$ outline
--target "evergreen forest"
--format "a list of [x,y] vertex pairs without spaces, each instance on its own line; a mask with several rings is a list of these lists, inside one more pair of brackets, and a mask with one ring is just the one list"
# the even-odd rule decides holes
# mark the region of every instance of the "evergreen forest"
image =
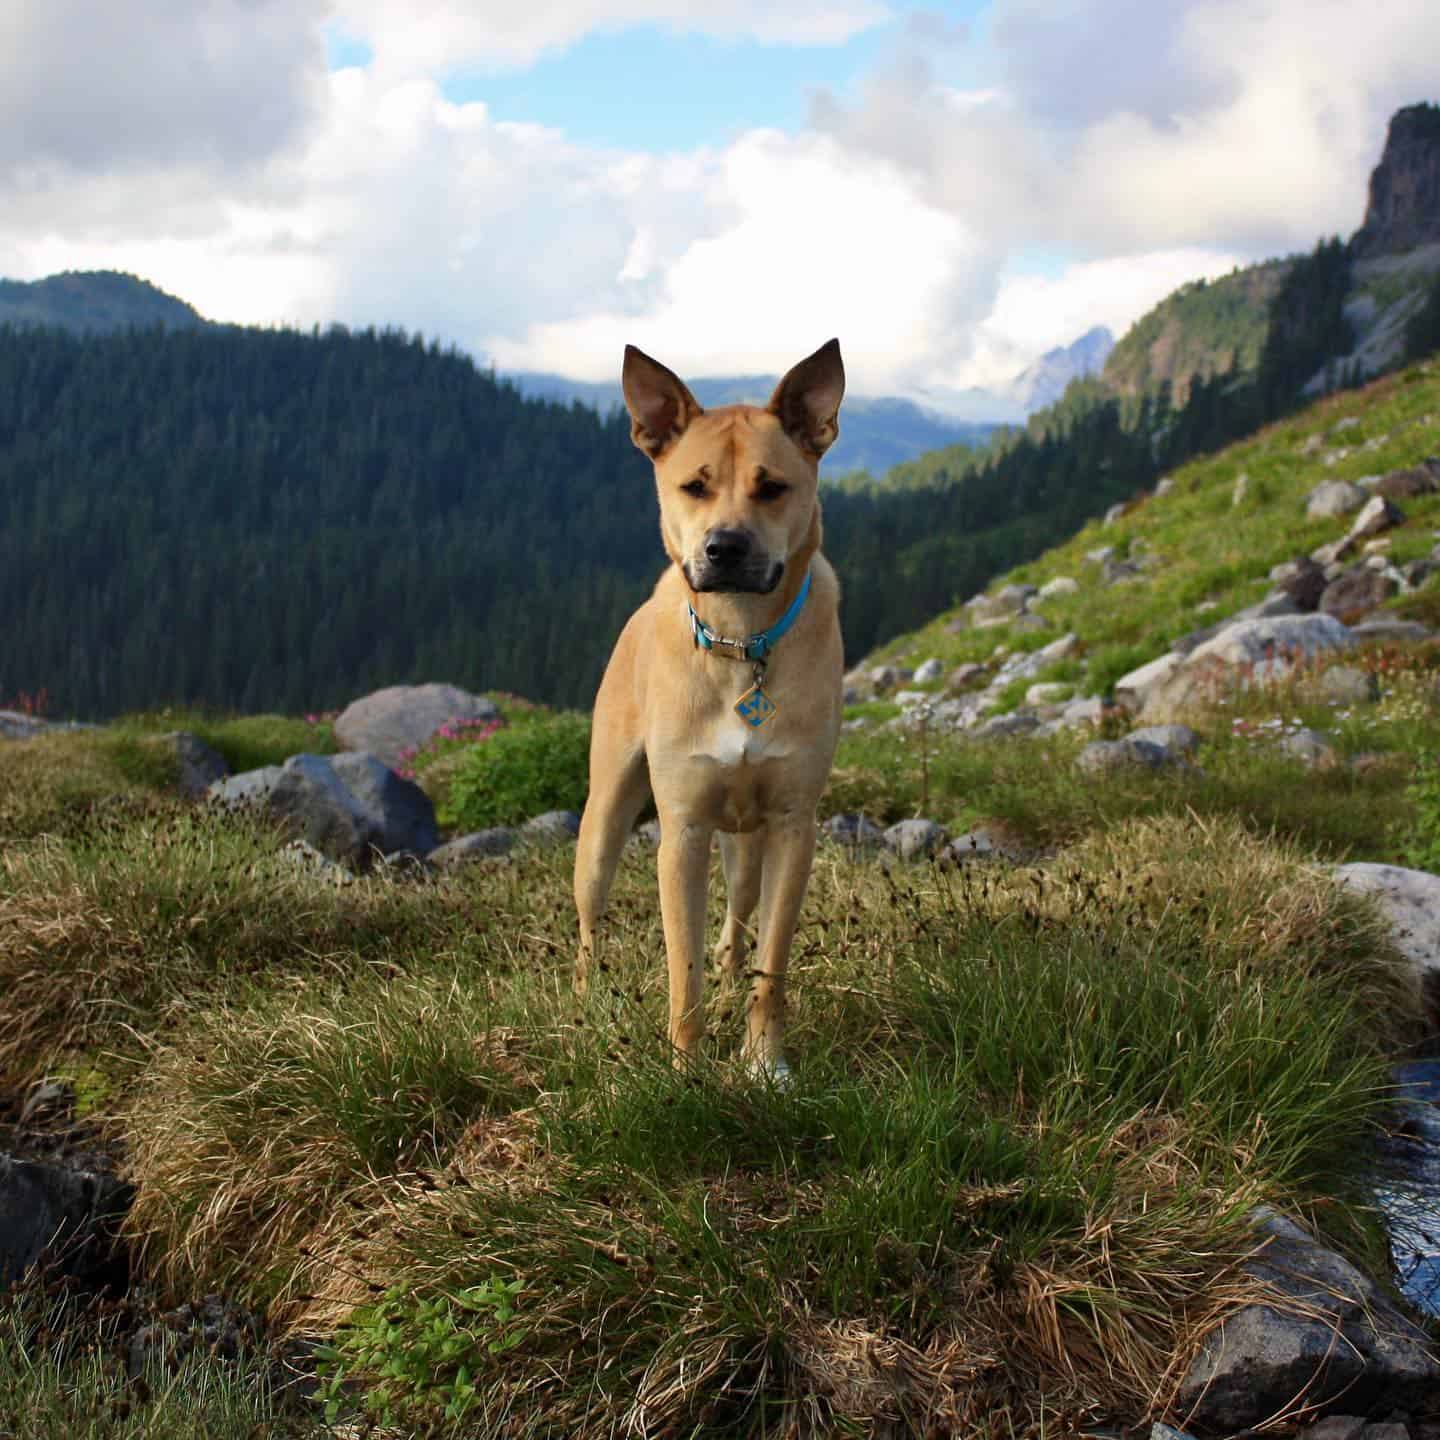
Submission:
[[[648,465],[630,444],[626,417],[523,396],[461,354],[398,332],[149,327],[92,335],[0,326],[0,602],[12,619],[0,662],[0,706],[44,690],[52,712],[92,719],[171,703],[294,713],[331,708],[380,685],[435,679],[587,707],[618,629],[664,567]],[[981,588],[995,574],[1036,555],[1187,457],[1217,448],[1291,408],[1320,355],[1344,353],[1343,247],[1329,241],[1292,264],[1273,302],[1268,338],[1257,365],[1194,380],[1183,406],[1173,406],[1167,387],[1123,398],[1095,379],[1075,382],[1060,402],[978,451],[959,446],[897,468],[885,482],[850,482],[825,489],[826,549],[841,575],[847,654],[851,660]]]

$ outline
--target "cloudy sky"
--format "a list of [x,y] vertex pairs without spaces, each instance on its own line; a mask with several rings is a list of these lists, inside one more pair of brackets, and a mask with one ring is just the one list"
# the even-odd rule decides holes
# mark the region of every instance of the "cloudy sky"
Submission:
[[0,5],[0,275],[27,280],[68,268],[120,268],[145,276],[218,319],[266,323],[393,324],[456,343],[499,365],[610,379],[629,340],[690,375],[780,370],[834,333],[842,338],[853,390],[895,394],[992,382],[1097,323],[1119,331],[1178,283],[1355,229],[1392,109],[1440,94],[1432,0],[965,0],[950,6],[878,0],[4,0]]

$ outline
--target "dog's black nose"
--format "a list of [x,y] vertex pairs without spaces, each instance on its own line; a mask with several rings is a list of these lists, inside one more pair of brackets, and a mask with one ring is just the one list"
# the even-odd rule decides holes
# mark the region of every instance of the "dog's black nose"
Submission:
[[708,560],[717,567],[731,568],[739,564],[748,556],[751,546],[750,536],[744,531],[717,529],[707,535],[705,543],[705,553]]

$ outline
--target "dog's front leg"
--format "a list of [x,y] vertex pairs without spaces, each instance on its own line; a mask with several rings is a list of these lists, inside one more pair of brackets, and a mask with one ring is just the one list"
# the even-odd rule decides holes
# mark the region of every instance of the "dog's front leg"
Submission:
[[789,1073],[784,1056],[785,980],[792,941],[811,871],[816,843],[816,828],[813,811],[769,821],[763,861],[759,947],[747,1012],[746,1056],[752,1065],[779,1079]]
[[678,1061],[697,1050],[704,1033],[703,996],[704,933],[708,871],[712,829],[662,815],[658,868],[669,980],[669,1036]]

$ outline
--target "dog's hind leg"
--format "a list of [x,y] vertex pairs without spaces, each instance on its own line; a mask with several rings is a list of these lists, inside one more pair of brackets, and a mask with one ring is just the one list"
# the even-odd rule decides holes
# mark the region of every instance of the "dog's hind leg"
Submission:
[[765,837],[763,830],[746,834],[721,833],[719,838],[727,890],[727,910],[720,938],[714,952],[715,959],[727,977],[740,976],[744,973],[749,935],[748,925],[760,896]]
[[580,940],[575,979],[577,993],[584,994],[587,987],[590,964],[595,955],[596,927],[606,907],[613,878],[625,844],[650,793],[649,776],[644,750],[638,743],[627,747],[597,731],[591,759],[590,788],[580,827],[575,861],[574,892],[579,922]]

